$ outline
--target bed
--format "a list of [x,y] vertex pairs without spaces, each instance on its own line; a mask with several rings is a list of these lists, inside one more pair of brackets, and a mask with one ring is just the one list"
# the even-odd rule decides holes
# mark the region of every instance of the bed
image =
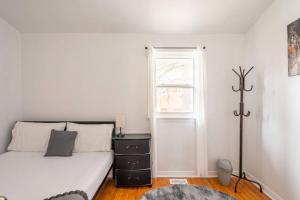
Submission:
[[[20,199],[33,200],[42,200],[63,193],[77,190],[84,191],[87,195],[89,200],[94,199],[97,192],[104,182],[113,164],[113,155],[112,151],[104,152],[87,152],[73,153],[73,157],[44,157],[44,152],[20,152],[12,151],[0,155],[0,196],[3,195],[9,200],[16,200]],[[108,122],[79,122],[85,124],[103,124]]]

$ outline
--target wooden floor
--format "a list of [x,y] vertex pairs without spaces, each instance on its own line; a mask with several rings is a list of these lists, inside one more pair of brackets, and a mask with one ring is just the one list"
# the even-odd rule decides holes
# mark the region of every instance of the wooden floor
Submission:
[[[153,180],[153,187],[127,188],[116,188],[112,179],[108,179],[105,184],[102,188],[100,192],[99,191],[95,200],[137,200],[147,191],[152,189],[161,187],[169,185],[169,179],[165,178],[158,178]],[[236,180],[234,177],[231,182],[231,183],[228,187],[224,187],[219,184],[217,179],[213,178],[208,179],[196,178],[189,178],[188,180],[189,184],[202,186],[203,185],[228,194],[234,197],[239,200],[271,200],[267,196],[259,192],[259,190],[253,185],[249,183],[245,182],[241,182],[239,185],[239,193],[233,193],[234,184]]]

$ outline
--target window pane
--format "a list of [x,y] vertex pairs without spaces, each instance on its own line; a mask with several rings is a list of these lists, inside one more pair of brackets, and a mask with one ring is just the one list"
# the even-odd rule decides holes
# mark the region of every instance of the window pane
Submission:
[[193,112],[193,88],[183,88],[163,87],[158,87],[157,90],[157,112]]
[[156,59],[156,83],[159,84],[188,84],[192,85],[193,83],[193,59]]

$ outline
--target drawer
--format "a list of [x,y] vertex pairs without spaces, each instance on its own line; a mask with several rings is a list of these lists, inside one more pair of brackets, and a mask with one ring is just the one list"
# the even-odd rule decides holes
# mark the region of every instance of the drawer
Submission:
[[142,154],[149,153],[150,151],[150,144],[149,140],[115,140],[114,143],[115,150],[115,154]]
[[151,185],[151,172],[152,171],[148,170],[130,171],[116,170],[116,182],[117,186],[136,186]]
[[115,157],[115,167],[116,169],[129,170],[145,169],[149,169],[150,167],[150,155],[148,154],[144,154],[146,155],[127,155],[129,156],[120,155]]

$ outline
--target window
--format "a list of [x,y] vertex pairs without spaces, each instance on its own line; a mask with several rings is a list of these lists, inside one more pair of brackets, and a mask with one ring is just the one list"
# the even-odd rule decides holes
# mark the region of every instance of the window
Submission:
[[195,53],[192,51],[184,51],[180,52],[176,51],[177,52],[156,52],[154,55],[155,77],[155,85],[156,107],[156,112],[163,113],[193,113],[195,108],[194,104],[195,100],[194,96],[195,90]]
[[[194,174],[198,176],[202,175],[207,176],[207,143],[205,114],[206,94],[205,59],[205,51],[200,47],[151,47],[147,49],[148,59],[148,114],[151,130],[153,135],[154,163],[154,175],[181,175],[186,174],[190,175]],[[171,133],[174,141],[177,145],[185,146],[189,145],[189,150],[180,153],[185,154],[190,158],[194,156],[197,162],[193,163],[189,163],[178,170],[173,171],[174,168],[165,168],[163,159],[168,150],[164,149],[164,138],[169,138]],[[173,164],[184,162],[181,158],[174,157]],[[195,150],[198,153],[194,154]]]

